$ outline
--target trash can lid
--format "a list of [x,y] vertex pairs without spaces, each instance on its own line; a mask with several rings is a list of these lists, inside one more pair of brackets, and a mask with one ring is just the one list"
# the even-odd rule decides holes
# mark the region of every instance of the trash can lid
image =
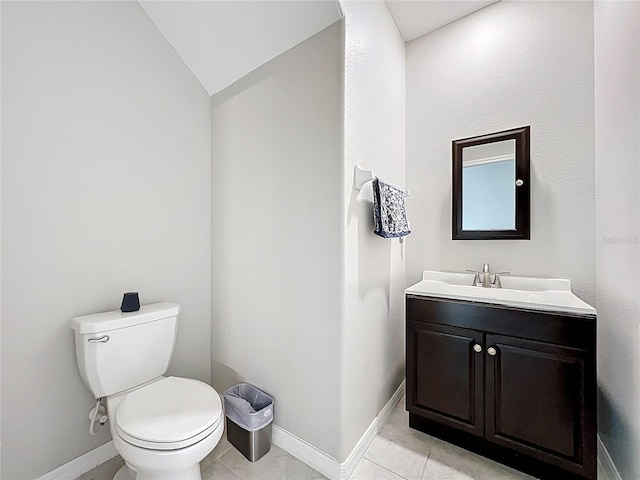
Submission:
[[222,407],[219,395],[212,387],[200,381],[176,377],[167,377],[127,394],[116,412],[116,425],[119,431],[125,434],[124,436],[149,442],[168,443],[182,442],[192,438],[221,422],[222,416]]

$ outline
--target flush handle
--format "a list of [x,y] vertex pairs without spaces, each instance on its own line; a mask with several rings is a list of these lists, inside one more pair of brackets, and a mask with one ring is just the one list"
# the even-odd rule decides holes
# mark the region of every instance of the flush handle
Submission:
[[497,351],[494,347],[490,347],[487,349],[487,353],[492,356],[495,356],[497,352]]
[[89,338],[88,341],[90,343],[105,343],[109,341],[110,337],[107,335],[103,335],[103,336],[95,338]]

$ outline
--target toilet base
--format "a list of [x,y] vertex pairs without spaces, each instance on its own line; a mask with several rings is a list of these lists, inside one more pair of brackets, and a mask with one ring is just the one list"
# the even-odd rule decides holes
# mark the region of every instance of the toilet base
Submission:
[[[201,480],[200,463],[214,448],[218,443],[224,431],[224,423],[223,423],[207,437],[193,445],[175,450],[160,450],[152,451],[129,444],[119,437],[112,427],[112,435],[115,447],[125,461],[125,466],[132,473],[133,477],[126,471],[119,470],[113,480]],[[117,475],[123,475],[122,479]]]
[[[191,445],[181,448],[166,450],[156,450],[138,446],[128,442],[120,436],[113,422],[109,422],[110,431],[116,449],[125,462],[125,466],[116,473],[114,480],[201,480],[200,463],[215,447],[219,442],[224,431],[224,413],[221,412],[221,418],[209,435]],[[110,418],[117,419],[118,409],[125,395],[114,395],[107,398],[107,410]]]
[[136,475],[134,471],[132,470],[125,464],[118,470],[113,478],[113,480],[136,480]]

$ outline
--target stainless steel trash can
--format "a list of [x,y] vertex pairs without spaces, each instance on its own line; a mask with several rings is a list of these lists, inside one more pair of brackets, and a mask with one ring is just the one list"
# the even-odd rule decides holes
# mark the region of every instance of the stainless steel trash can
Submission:
[[269,452],[271,443],[271,435],[273,416],[273,398],[249,383],[241,383],[229,389],[224,392],[225,411],[227,423],[227,438],[231,444],[243,454],[249,461],[254,462]]
[[250,461],[255,462],[270,451],[272,424],[270,423],[264,427],[254,431],[250,431],[237,424],[227,416],[227,440]]

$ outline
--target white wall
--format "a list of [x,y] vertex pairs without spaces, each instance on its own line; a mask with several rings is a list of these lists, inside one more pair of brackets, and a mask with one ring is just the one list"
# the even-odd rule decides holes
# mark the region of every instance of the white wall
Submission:
[[341,25],[335,25],[255,71],[213,98],[212,113],[213,234],[212,301],[212,380],[219,391],[241,380],[252,382],[276,396],[276,423],[342,463],[394,392],[404,375],[404,323],[403,319],[404,253],[400,242],[373,236],[372,194],[369,186],[359,195],[353,189],[353,165],[359,163],[390,183],[404,184],[405,67],[404,44],[384,2],[342,2],[345,19],[345,44],[343,49]]
[[334,457],[338,457],[340,344],[339,339],[342,288],[340,203],[342,182],[341,159],[342,77],[341,73],[342,23],[336,23],[261,67],[212,98],[212,382],[219,393],[241,380],[254,384],[275,397],[275,424]]
[[[1,214],[2,211],[1,206],[1,174],[2,170],[1,166],[2,162],[2,149],[1,134],[0,136],[0,253],[1,251],[1,229],[2,231]],[[2,410],[1,403],[1,387],[2,383],[1,379],[2,375],[1,360],[2,356],[1,349],[1,314],[0,316],[0,420]],[[2,63],[0,60],[0,112],[2,111],[2,90],[1,86],[2,82]],[[2,422],[0,421],[0,476],[2,471],[2,439],[1,426]],[[2,8],[0,8],[0,53],[2,50]],[[0,314],[1,312],[1,294],[2,290],[1,285],[1,273],[0,276]],[[2,117],[0,113],[0,132],[2,131]],[[1,264],[2,262],[0,254],[0,272],[2,271]]]
[[598,372],[600,395],[598,400],[600,436],[624,479],[640,479],[640,353],[638,349],[640,342],[640,197],[638,193],[640,182],[640,5],[636,2],[613,2],[597,1],[595,5],[595,128],[597,222],[596,227],[596,287],[598,318]]
[[119,308],[123,291],[139,290],[142,302],[174,301],[182,305],[177,344],[169,373],[210,380],[210,118],[207,94],[136,2],[2,2],[2,7],[2,403],[2,479],[33,479],[108,441],[107,429],[96,437],[89,436],[87,414],[94,401],[77,371],[71,317]]
[[[499,2],[407,44],[407,183],[412,193],[408,203],[413,232],[407,246],[407,284],[417,282],[423,269],[461,270],[480,267],[486,260],[494,271],[508,271],[519,274],[571,278],[576,294],[588,302],[595,302],[595,249],[593,49],[593,5],[589,2]],[[531,241],[451,241],[451,141],[531,124]]]
[[[344,114],[343,216],[344,222],[344,244],[343,248],[344,278],[343,322],[341,328],[342,367],[340,404],[341,410],[341,437],[340,460],[344,461],[404,378],[404,296],[405,268],[403,244],[397,239],[385,239],[374,235],[371,185],[367,184],[360,193],[353,189],[353,168],[356,163],[373,172],[387,183],[405,185],[405,45],[384,2],[365,2],[347,1],[341,3],[345,17]],[[417,213],[409,211],[411,224],[419,219]],[[412,233],[406,241],[410,244],[415,240]]]

